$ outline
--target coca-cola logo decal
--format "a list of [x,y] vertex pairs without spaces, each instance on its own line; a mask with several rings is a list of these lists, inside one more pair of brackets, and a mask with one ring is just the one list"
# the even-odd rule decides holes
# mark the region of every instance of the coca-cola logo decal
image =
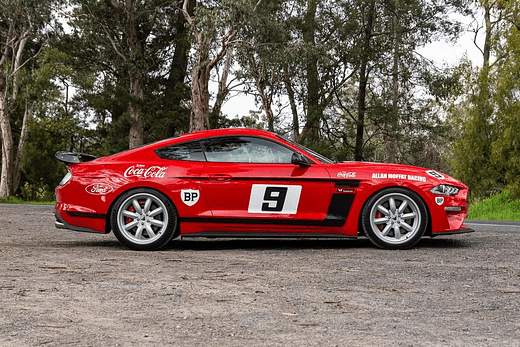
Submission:
[[350,172],[342,171],[337,173],[337,177],[344,178],[356,178],[356,172]]
[[89,185],[85,188],[86,192],[93,195],[104,195],[109,193],[113,191],[113,187],[110,185],[102,183],[97,183]]
[[167,167],[153,166],[147,167],[141,164],[137,164],[129,167],[125,170],[124,175],[126,177],[148,178],[164,178],[166,174]]

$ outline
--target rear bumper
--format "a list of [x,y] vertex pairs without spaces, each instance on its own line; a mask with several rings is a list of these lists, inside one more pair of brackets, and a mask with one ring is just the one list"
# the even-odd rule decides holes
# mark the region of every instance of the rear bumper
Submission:
[[[94,233],[99,234],[104,232],[84,227],[74,226],[69,224],[63,220],[57,211],[54,211],[55,219],[55,227],[59,229],[64,229],[82,232]],[[105,235],[107,232],[104,233]]]

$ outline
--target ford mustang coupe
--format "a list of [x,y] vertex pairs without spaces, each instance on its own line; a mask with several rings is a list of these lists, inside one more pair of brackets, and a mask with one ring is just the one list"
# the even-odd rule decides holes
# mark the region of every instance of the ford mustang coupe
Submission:
[[377,248],[402,249],[413,247],[422,237],[472,232],[463,223],[468,210],[466,185],[444,174],[431,170],[411,166],[361,162],[337,163],[298,144],[270,132],[248,129],[222,129],[191,133],[99,159],[82,153],[56,152],[56,158],[67,164],[68,172],[56,189],[55,224],[58,228],[106,234],[113,231],[118,240],[133,250],[158,250],[176,237],[304,237],[355,238],[366,235]]

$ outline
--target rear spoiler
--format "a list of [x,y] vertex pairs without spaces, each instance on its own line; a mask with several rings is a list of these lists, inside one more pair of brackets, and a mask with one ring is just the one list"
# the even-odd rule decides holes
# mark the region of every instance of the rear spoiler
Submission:
[[65,152],[59,151],[61,152],[56,152],[55,156],[58,160],[67,164],[71,163],[74,164],[82,162],[87,162],[96,159],[96,157],[91,155],[81,153]]

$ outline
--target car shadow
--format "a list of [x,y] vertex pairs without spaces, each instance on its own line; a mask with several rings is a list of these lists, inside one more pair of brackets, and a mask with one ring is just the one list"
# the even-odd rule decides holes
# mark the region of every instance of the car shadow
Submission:
[[167,245],[164,249],[175,250],[199,250],[203,251],[212,250],[282,250],[322,249],[337,249],[360,248],[371,248],[373,247],[369,240],[362,238],[356,240],[334,239],[302,238],[280,238],[258,239],[222,238],[214,239],[204,238],[192,239],[175,240]]
[[[330,239],[308,238],[272,238],[266,239],[246,238],[195,238],[177,239],[172,241],[160,250],[162,251],[207,251],[230,250],[300,250],[311,249],[315,250],[334,249],[374,249],[380,251],[387,251],[378,249],[366,237],[361,237],[357,239]],[[411,249],[455,249],[471,247],[471,243],[466,240],[453,238],[429,238],[425,237]],[[128,251],[129,249],[115,239],[109,240],[105,239],[93,240],[61,242],[57,247],[76,248],[98,248]]]

